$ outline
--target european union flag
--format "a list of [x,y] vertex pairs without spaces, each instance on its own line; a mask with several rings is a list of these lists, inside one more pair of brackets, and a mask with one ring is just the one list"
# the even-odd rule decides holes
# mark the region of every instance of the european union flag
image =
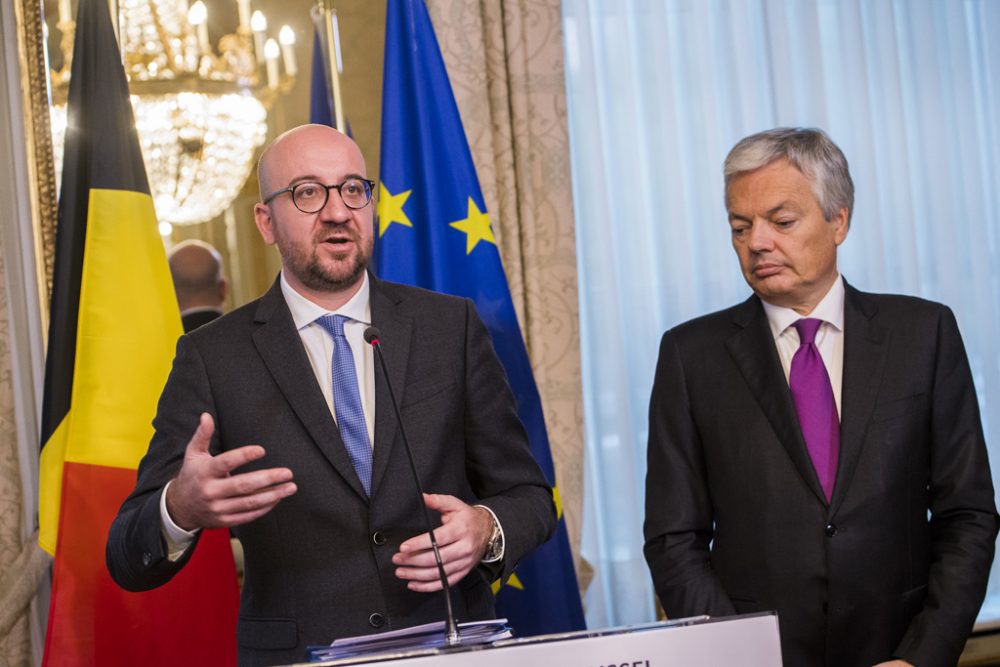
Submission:
[[[429,17],[422,0],[389,0],[387,9],[382,120],[381,177],[375,262],[380,277],[473,299],[488,329],[517,399],[519,415],[527,430],[533,454],[555,489],[554,471],[541,405],[495,240],[455,100]],[[523,636],[583,629],[585,623],[557,489],[554,496],[561,520],[553,538],[520,563],[515,574],[498,593],[498,613],[509,618],[518,635]]]

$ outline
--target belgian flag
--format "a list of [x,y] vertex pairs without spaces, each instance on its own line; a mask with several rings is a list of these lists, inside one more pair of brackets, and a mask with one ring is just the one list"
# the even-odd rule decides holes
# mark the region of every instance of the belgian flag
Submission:
[[151,422],[182,328],[139,146],[128,90],[106,0],[80,0],[73,57],[58,225],[43,408],[40,477],[40,546],[55,556],[44,665],[234,664],[238,589],[227,533],[211,530],[199,540],[193,559],[171,583],[148,593],[129,593],[116,586],[105,568],[105,544],[110,524],[135,483],[136,468],[152,436]]

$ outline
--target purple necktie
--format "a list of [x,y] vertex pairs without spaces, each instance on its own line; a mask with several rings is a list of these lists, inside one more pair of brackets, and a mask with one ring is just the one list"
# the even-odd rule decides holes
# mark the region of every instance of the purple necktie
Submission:
[[811,458],[827,500],[831,499],[838,463],[840,441],[839,432],[839,420],[831,384],[825,365],[814,340],[822,321],[814,318],[804,318],[793,323],[800,337],[800,346],[792,359],[789,382],[801,429]]

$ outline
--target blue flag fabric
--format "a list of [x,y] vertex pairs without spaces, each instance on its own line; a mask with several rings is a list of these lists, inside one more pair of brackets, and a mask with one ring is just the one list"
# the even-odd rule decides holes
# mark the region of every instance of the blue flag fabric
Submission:
[[[318,30],[314,28],[314,36],[313,53],[311,71],[310,110],[310,123],[321,124],[336,128],[337,127],[332,96],[329,87],[327,77],[328,60],[322,47],[322,39]],[[349,120],[345,120],[345,128],[347,136],[352,136]]]
[[[533,454],[555,490],[554,469],[540,401],[459,113],[426,7],[422,0],[389,0],[387,12],[383,96],[378,236],[374,263],[381,278],[471,298],[488,328],[517,400],[518,413],[527,430]],[[565,523],[556,488],[555,497],[560,519],[554,537],[519,563],[515,574],[497,594],[497,613],[508,618],[519,637],[584,629],[584,620]]]
[[313,53],[311,69],[310,123],[321,124],[332,127],[336,127],[333,115],[330,93],[328,89],[326,70],[326,62],[319,33],[314,28],[314,36]]

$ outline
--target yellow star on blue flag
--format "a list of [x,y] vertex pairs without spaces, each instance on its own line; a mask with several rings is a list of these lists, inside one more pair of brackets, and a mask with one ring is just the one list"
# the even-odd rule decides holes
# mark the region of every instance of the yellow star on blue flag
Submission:
[[412,191],[407,190],[395,195],[391,194],[384,184],[380,183],[378,206],[379,232],[379,237],[383,236],[392,223],[397,223],[412,228],[412,224],[403,208]]
[[486,241],[496,246],[496,241],[492,229],[489,215],[480,211],[473,198],[469,196],[467,217],[461,220],[450,223],[450,226],[463,232],[467,235],[466,242],[466,255],[471,254],[473,250],[480,241]]

